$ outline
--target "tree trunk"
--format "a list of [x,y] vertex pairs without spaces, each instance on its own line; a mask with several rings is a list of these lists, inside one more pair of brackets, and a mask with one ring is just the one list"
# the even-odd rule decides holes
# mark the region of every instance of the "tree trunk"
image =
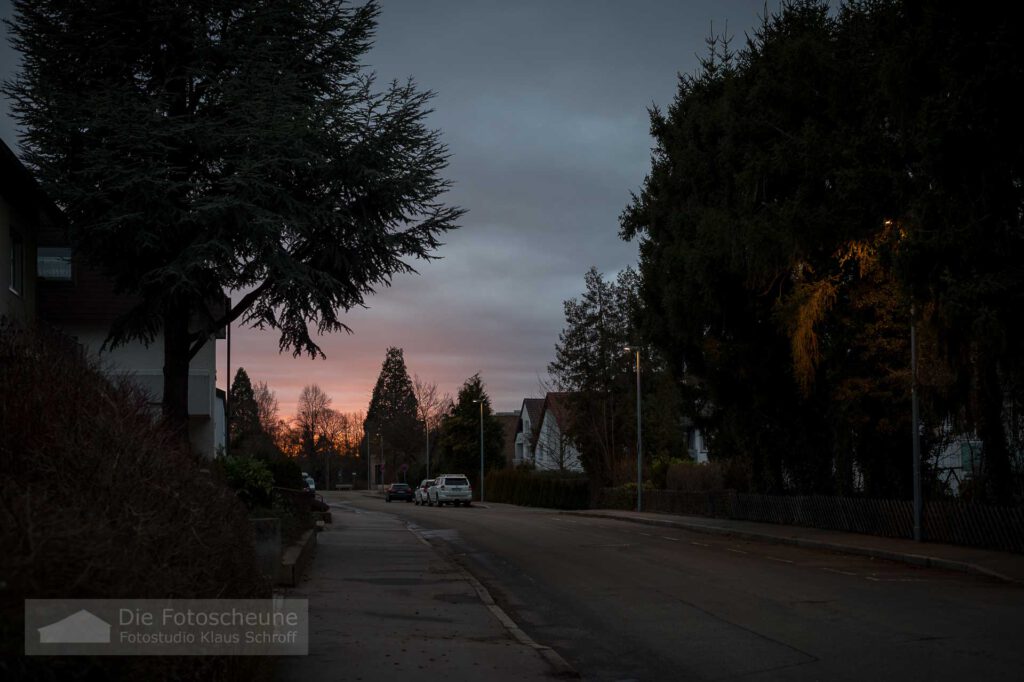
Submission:
[[188,330],[189,320],[188,307],[180,303],[172,303],[167,305],[164,312],[164,358],[163,375],[164,381],[162,406],[164,418],[179,435],[181,440],[188,446],[188,389],[190,344]]

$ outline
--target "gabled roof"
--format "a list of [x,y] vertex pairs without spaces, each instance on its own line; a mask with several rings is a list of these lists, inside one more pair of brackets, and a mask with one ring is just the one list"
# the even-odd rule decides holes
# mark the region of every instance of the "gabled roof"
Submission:
[[55,223],[61,223],[64,215],[38,184],[32,174],[4,141],[0,139],[0,192],[5,200],[30,217],[44,215]]
[[550,413],[555,420],[560,432],[564,433],[568,425],[569,419],[569,410],[568,401],[572,393],[568,392],[549,392],[543,400],[541,409],[538,417],[535,422],[536,426],[531,438],[531,447],[535,448],[539,437],[540,427],[546,414]]
[[520,417],[517,426],[517,433],[523,431],[522,417],[522,413],[525,409],[531,423],[532,430],[535,430],[539,424],[539,419],[544,401],[542,398],[525,398],[520,413]]

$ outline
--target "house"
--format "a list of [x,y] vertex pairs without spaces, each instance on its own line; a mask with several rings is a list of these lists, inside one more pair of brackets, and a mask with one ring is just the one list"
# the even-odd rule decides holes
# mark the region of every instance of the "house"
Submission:
[[568,434],[569,413],[568,404],[569,393],[561,392],[548,392],[543,401],[539,417],[539,424],[535,433],[533,464],[537,470],[549,470],[582,472],[583,468],[579,453]]
[[527,398],[523,402],[519,412],[516,429],[514,443],[513,466],[528,465],[533,464],[533,450],[536,439],[536,429],[540,423],[540,413],[545,399]]
[[697,463],[707,463],[709,460],[709,454],[708,445],[704,433],[697,427],[691,424],[686,428],[688,452],[691,458]]
[[[135,304],[135,298],[115,292],[112,282],[97,270],[73,256],[62,212],[42,190],[29,172],[9,147],[0,140],[0,267],[0,279],[6,286],[0,287],[0,317],[22,324],[42,322],[61,331],[99,359],[102,369],[112,375],[132,377],[150,396],[155,408],[159,406],[163,387],[163,345],[160,335],[148,346],[140,342],[129,343],[112,350],[102,348],[113,321]],[[189,383],[189,435],[193,448],[204,455],[214,456],[217,444],[215,366],[215,339],[210,339],[191,361]]]
[[0,140],[0,318],[22,325],[34,323],[37,313],[37,258],[42,257],[45,266],[53,261],[46,252],[41,256],[38,252],[38,234],[61,224],[63,219],[61,212],[37,184],[29,171],[5,143]]
[[[110,279],[78,258],[70,256],[66,237],[62,231],[51,231],[40,234],[40,249],[50,253],[64,252],[67,265],[62,269],[53,268],[53,275],[39,278],[38,297],[39,318],[72,337],[100,362],[102,370],[112,376],[128,376],[146,392],[155,411],[159,409],[163,393],[163,338],[159,333],[148,346],[140,341],[132,341],[112,349],[104,346],[112,323],[137,303],[133,296],[116,292]],[[189,440],[196,453],[209,457],[216,456],[218,440],[216,377],[216,340],[225,338],[222,332],[207,342],[190,361],[188,388]]]

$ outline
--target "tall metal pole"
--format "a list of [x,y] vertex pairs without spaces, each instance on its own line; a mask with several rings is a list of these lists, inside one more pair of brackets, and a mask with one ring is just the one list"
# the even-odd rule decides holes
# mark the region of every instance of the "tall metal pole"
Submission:
[[483,398],[480,401],[480,501],[484,503],[484,441],[483,418]]
[[[230,390],[231,390],[231,323],[227,322],[226,336],[227,346],[226,350],[227,380],[227,390],[225,394],[225,441],[224,450],[225,456],[230,456],[230,437],[231,415]],[[230,309],[230,298],[228,305]]]
[[426,441],[426,478],[430,479],[430,461],[429,438],[429,426],[427,417],[424,418]]
[[639,348],[636,351],[636,397],[637,403],[636,407],[637,417],[637,511],[642,512],[642,492],[643,488],[642,473],[642,434],[641,411],[641,387],[640,364],[640,353]]
[[916,337],[916,310],[912,303],[911,310],[911,350],[912,372],[912,418],[913,482],[913,533],[915,541],[922,542],[922,518],[923,506],[921,482],[921,463],[919,429],[919,411],[917,393],[917,360]]
[[380,442],[380,449],[381,467],[382,473],[380,483],[383,484],[383,480],[384,478],[383,474],[385,463],[384,456],[383,437],[383,433],[379,434]]
[[364,435],[366,442],[366,446],[367,468],[368,469],[367,476],[367,489],[369,492],[372,481],[371,474],[372,471],[370,445],[370,439],[369,434],[364,428]]

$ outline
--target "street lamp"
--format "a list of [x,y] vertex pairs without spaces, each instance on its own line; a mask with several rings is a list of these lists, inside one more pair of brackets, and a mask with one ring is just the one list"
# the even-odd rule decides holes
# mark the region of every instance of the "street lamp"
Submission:
[[484,441],[483,418],[483,399],[472,401],[475,403],[479,403],[480,407],[480,479],[479,483],[480,487],[480,503],[484,502]]
[[429,438],[429,429],[428,416],[425,416],[423,421],[425,426],[426,454],[426,478],[430,479],[430,461]]
[[911,394],[912,402],[912,450],[913,464],[912,473],[913,495],[913,539],[918,542],[922,542],[922,533],[923,499],[922,495],[919,411],[917,391],[918,380],[917,365],[916,318],[916,309],[912,302],[911,307],[911,348],[912,390]]
[[643,487],[642,474],[642,435],[641,412],[641,386],[640,363],[640,349],[627,346],[623,348],[627,352],[635,351],[636,362],[635,366],[636,380],[636,390],[637,438],[637,511],[642,512],[642,491]]

